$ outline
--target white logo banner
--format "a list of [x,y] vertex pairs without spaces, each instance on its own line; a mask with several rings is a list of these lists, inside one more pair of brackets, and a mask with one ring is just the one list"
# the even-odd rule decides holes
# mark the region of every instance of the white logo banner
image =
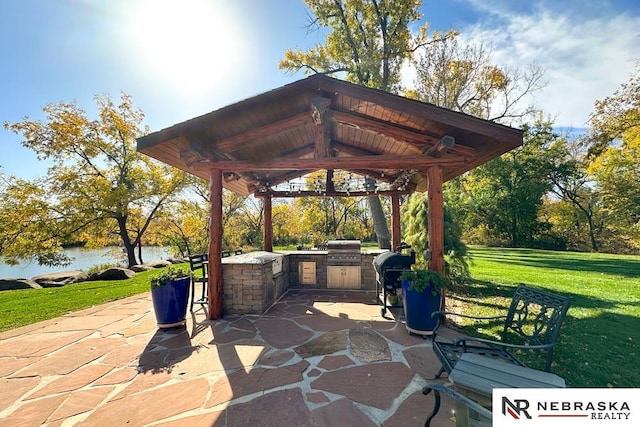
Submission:
[[526,427],[543,426],[547,427],[558,426],[566,427],[581,426],[640,426],[640,389],[608,388],[576,388],[526,389],[493,389],[492,399],[493,427],[508,427],[519,426]]

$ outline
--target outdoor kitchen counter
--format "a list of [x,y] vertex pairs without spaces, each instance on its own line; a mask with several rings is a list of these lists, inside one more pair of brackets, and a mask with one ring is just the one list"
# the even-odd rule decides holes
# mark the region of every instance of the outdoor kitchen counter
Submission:
[[261,251],[256,251],[222,258],[223,282],[223,311],[227,314],[262,314],[289,289],[288,267],[283,254]]
[[[296,251],[284,251],[276,253],[263,251],[249,252],[222,258],[223,282],[223,309],[225,314],[262,314],[289,289],[331,289],[328,285],[328,267],[336,268],[328,264],[328,250],[298,250]],[[360,250],[360,261],[356,263],[360,270],[360,279],[358,284],[353,286],[347,285],[342,289],[376,290],[375,270],[373,266],[373,260],[380,250]]]
[[[328,289],[327,284],[328,251],[322,250],[299,250],[295,251],[281,251],[286,257],[284,263],[288,266],[289,288],[294,289]],[[359,252],[361,256],[359,264],[361,271],[360,287],[355,287],[352,289],[371,290],[375,290],[375,271],[373,267],[373,259],[382,251],[378,250],[364,250]],[[308,277],[312,272],[314,280],[301,280]]]

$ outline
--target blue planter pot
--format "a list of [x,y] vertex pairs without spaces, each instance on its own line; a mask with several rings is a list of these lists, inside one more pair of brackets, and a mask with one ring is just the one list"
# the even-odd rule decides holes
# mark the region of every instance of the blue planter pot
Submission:
[[186,322],[186,316],[189,293],[190,277],[185,277],[170,281],[166,284],[152,290],[152,299],[157,322],[159,328],[169,328],[184,325]]
[[432,335],[438,324],[439,318],[432,318],[432,313],[440,309],[441,301],[441,294],[432,295],[432,285],[430,285],[422,292],[418,292],[409,289],[412,281],[404,280],[401,282],[403,291],[402,294],[404,311],[406,322],[406,327],[409,333],[413,333],[421,335]]

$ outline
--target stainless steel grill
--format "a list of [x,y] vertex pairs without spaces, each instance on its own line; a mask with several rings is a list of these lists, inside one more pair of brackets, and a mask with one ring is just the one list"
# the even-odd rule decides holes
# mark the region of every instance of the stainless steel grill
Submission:
[[330,240],[327,244],[327,265],[360,265],[361,261],[361,242],[358,240]]

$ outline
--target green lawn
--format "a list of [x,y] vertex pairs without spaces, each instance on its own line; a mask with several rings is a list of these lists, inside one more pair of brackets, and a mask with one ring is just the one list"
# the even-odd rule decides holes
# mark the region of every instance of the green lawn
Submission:
[[60,316],[72,311],[79,310],[111,301],[146,292],[150,290],[150,280],[152,276],[160,274],[159,270],[137,273],[134,278],[126,280],[83,282],[56,288],[28,289],[5,291],[0,292],[0,332]]
[[[573,300],[561,330],[561,337],[554,356],[553,372],[565,378],[571,387],[640,387],[640,268],[640,257],[603,254],[543,251],[524,249],[504,249],[473,247],[471,253],[473,260],[471,271],[474,281],[465,291],[450,296],[450,306],[460,305],[468,313],[488,315],[506,311],[515,286],[521,283],[544,288],[551,291],[571,296]],[[467,326],[464,331],[470,334],[490,336],[497,334],[499,329],[477,331],[477,327]]]

